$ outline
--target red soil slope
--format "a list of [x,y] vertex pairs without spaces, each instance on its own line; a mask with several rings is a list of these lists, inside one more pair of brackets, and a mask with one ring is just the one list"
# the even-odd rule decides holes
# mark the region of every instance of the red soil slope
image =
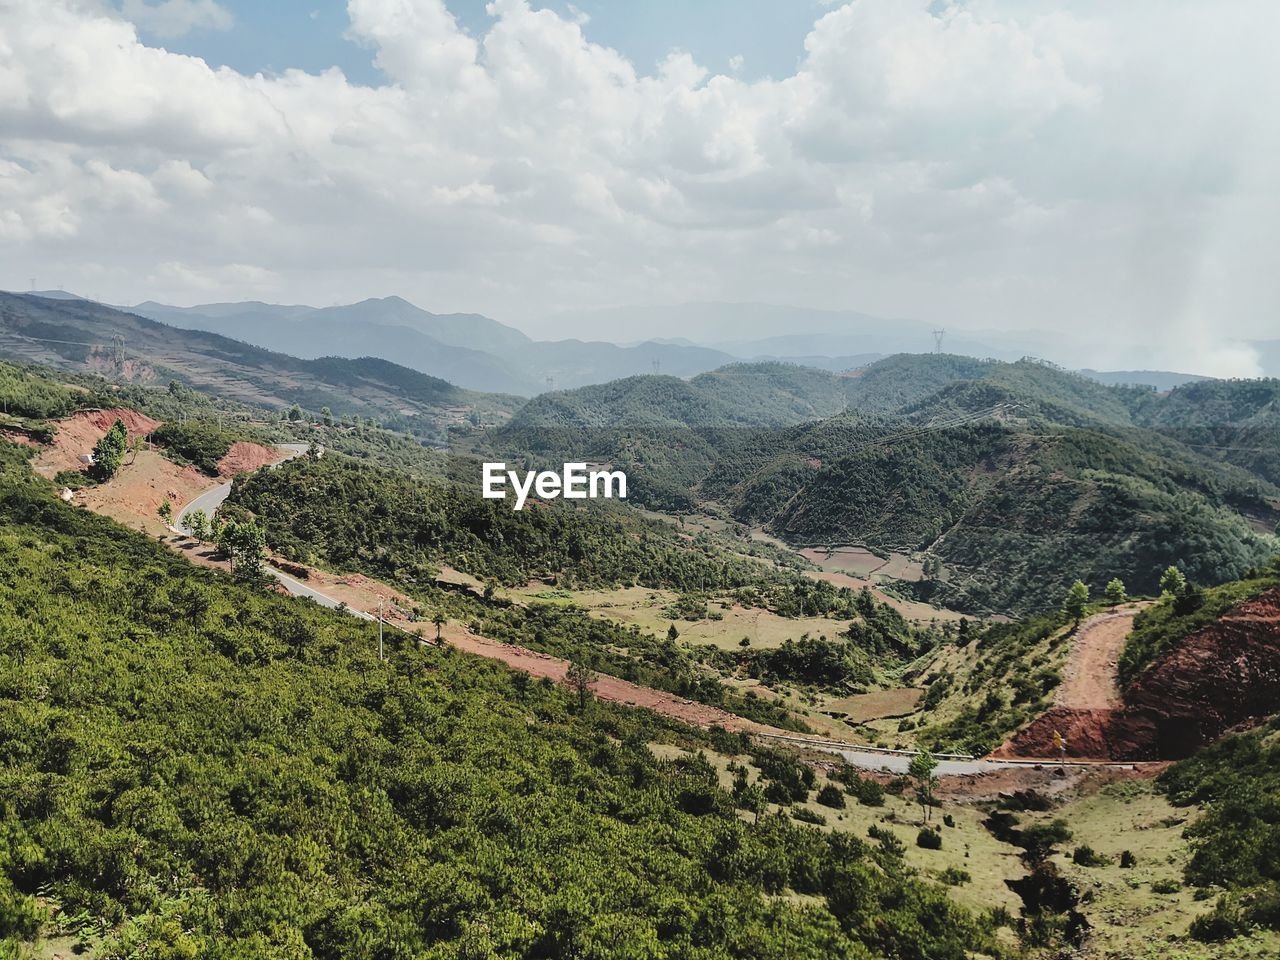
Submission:
[[37,459],[35,466],[37,472],[50,477],[62,470],[83,469],[84,465],[79,460],[79,456],[91,453],[94,446],[106,433],[117,419],[123,420],[131,439],[149,434],[160,426],[160,422],[135,411],[123,408],[79,412],[57,423],[57,429],[53,442]]
[[1067,739],[1069,756],[1126,760],[1164,760],[1184,757],[1235,727],[1252,725],[1280,711],[1280,589],[1273,589],[1232,609],[1217,622],[1187,637],[1145,671],[1125,693],[1120,706],[1074,710],[1058,705],[1029,725],[998,752],[1005,756],[1057,757],[1052,737],[1055,729]]
[[218,463],[218,471],[221,477],[233,477],[245,472],[255,470],[275,462],[281,458],[280,452],[273,448],[245,441],[237,441],[231,445],[228,451]]

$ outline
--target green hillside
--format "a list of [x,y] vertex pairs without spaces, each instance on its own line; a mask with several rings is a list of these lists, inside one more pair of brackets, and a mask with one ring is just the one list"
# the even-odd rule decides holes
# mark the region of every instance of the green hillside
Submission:
[[101,956],[273,958],[389,956],[797,957],[912,955],[959,959],[990,946],[986,934],[938,888],[910,876],[897,852],[772,816],[742,819],[706,764],[658,760],[647,743],[708,744],[704,736],[665,724],[649,713],[588,704],[585,713],[554,687],[526,683],[494,664],[436,650],[397,649],[380,664],[372,628],[347,616],[231,582],[103,519],[57,502],[51,487],[27,474],[22,450],[0,441],[0,680],[8,704],[0,716],[0,938],[10,950],[50,929],[50,907],[59,908],[59,926]]
[[1140,397],[1135,405],[1135,420],[1171,436],[1204,456],[1239,466],[1274,485],[1280,485],[1280,378],[1259,380],[1213,380],[1184,385],[1161,397],[1150,395]]
[[[831,382],[797,369],[789,373],[788,396],[804,395],[811,405],[788,419],[771,378],[724,371],[734,399],[723,403],[724,389],[702,400],[708,385],[643,378],[535,400],[491,438],[496,447],[518,451],[532,460],[554,460],[578,443],[586,456],[627,468],[637,500],[667,510],[723,509],[798,546],[856,545],[928,560],[933,576],[905,587],[920,596],[978,612],[1026,612],[1050,605],[1077,576],[1099,591],[1112,576],[1120,576],[1136,591],[1151,592],[1165,566],[1177,564],[1202,583],[1234,579],[1275,552],[1274,528],[1280,519],[1280,488],[1254,467],[1275,457],[1264,452],[1238,465],[1185,442],[1159,418],[1186,424],[1200,406],[1205,421],[1267,419],[1270,386],[1190,384],[1165,397],[1145,388],[1107,386],[1038,361],[1003,363],[942,355],[887,357],[842,382],[849,408],[822,419],[814,401]],[[566,429],[539,429],[536,423],[553,423]]]

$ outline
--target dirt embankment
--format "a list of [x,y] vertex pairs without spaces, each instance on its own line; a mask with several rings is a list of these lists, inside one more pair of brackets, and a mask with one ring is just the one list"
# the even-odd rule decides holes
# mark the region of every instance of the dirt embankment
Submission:
[[138,437],[145,437],[161,425],[159,421],[125,407],[80,412],[58,422],[54,440],[35,461],[35,470],[43,475],[50,477],[63,470],[84,469],[80,457],[91,453],[95,445],[107,432],[118,418],[124,423],[131,441]]
[[164,458],[157,452],[143,450],[125,464],[111,481],[76,492],[76,501],[89,509],[106,515],[134,529],[141,528],[149,533],[160,534],[166,531],[165,524],[159,519],[158,508],[167,500],[175,511],[208,488],[211,480],[192,466],[179,466]]
[[1127,759],[1171,759],[1186,756],[1235,727],[1253,725],[1280,711],[1280,587],[1234,607],[1216,623],[1189,636],[1141,675],[1125,695],[1125,708],[1113,721],[1111,733],[1113,748]]
[[1132,608],[1097,614],[1079,626],[1064,672],[1063,682],[1057,690],[1053,707],[1019,732],[997,751],[995,756],[1059,758],[1062,754],[1055,740],[1055,734],[1061,735],[1066,745],[1066,756],[1078,759],[1108,759],[1113,755],[1106,734],[1113,715],[1123,704],[1117,681],[1119,658],[1136,613]]
[[1235,727],[1252,725],[1280,710],[1280,589],[1273,589],[1232,609],[1215,623],[1188,636],[1146,670],[1115,704],[1096,703],[1075,709],[1062,702],[1021,731],[997,753],[1004,756],[1057,757],[1053,735],[1056,730],[1067,740],[1067,756],[1139,761],[1176,759],[1187,756]]
[[247,441],[237,441],[231,445],[227,452],[218,463],[218,472],[220,476],[228,478],[266,466],[280,460],[281,455],[279,450]]

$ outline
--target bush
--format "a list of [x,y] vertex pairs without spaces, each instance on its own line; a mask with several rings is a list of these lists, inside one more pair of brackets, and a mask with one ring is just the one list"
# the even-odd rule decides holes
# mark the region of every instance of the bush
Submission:
[[901,840],[889,829],[873,824],[868,828],[868,836],[879,842],[881,848],[891,855],[900,856],[905,852],[905,847]]
[[1110,861],[1107,858],[1098,854],[1088,845],[1081,845],[1076,847],[1072,855],[1073,863],[1080,866],[1087,867],[1097,867],[1105,865]]
[[921,828],[917,835],[916,842],[916,846],[924,849],[939,850],[942,848],[942,837],[939,832],[931,828]]
[[1130,850],[1125,850],[1121,852],[1119,866],[1123,869],[1132,869],[1137,863],[1136,857]]
[[843,792],[838,787],[833,784],[827,784],[817,794],[816,799],[819,804],[835,809],[844,809],[846,805]]
[[1244,933],[1247,928],[1239,908],[1229,902],[1225,895],[1218,900],[1214,910],[1193,920],[1189,931],[1192,938],[1201,942],[1212,943],[1222,942]]
[[1175,894],[1180,891],[1181,885],[1175,880],[1167,878],[1151,882],[1151,891],[1157,894],[1166,895]]
[[948,867],[941,872],[940,877],[941,882],[950,886],[959,886],[971,881],[971,875],[965,870],[955,867]]
[[827,821],[823,815],[803,807],[797,807],[792,812],[792,816],[795,820],[817,825],[825,825]]
[[191,463],[210,476],[217,475],[219,462],[226,454],[237,436],[221,429],[217,424],[206,421],[166,422],[152,434],[154,440],[166,448],[167,452],[180,461]]
[[77,490],[94,485],[95,481],[87,472],[79,470],[64,470],[58,472],[53,479],[55,484],[73,490]]
[[883,806],[885,790],[877,781],[861,777],[849,770],[842,779],[848,793],[852,796],[861,804],[874,807]]

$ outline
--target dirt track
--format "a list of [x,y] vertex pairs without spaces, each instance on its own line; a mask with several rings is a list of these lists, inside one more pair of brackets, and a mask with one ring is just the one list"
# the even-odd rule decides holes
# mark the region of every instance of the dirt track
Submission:
[[1114,756],[1106,733],[1113,718],[1123,705],[1118,685],[1118,661],[1139,606],[1131,605],[1120,609],[1098,614],[1085,621],[1077,630],[1064,672],[1064,678],[1056,693],[1053,707],[1016,733],[992,754],[996,757],[1057,758],[1060,754],[1057,737],[1065,738],[1065,755],[1078,759],[1103,760]]
[[1055,706],[1066,709],[1093,710],[1117,708],[1122,704],[1117,681],[1118,662],[1127,636],[1131,629],[1136,610],[1125,609],[1096,615],[1083,623],[1077,633],[1064,673],[1064,679],[1055,696]]

